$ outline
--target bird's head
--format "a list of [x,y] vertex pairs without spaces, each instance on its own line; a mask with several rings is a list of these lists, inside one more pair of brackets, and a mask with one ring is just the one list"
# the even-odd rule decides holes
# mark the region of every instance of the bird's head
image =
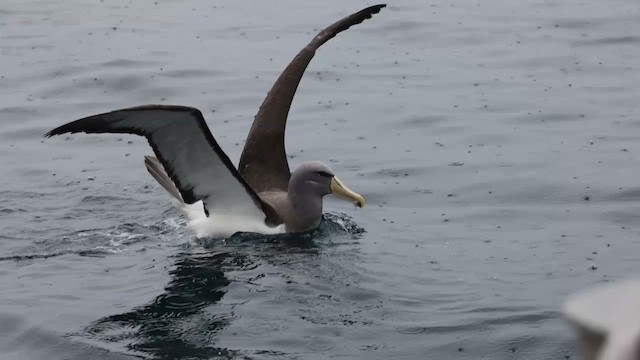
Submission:
[[314,161],[304,163],[297,168],[292,174],[290,184],[298,184],[309,191],[320,196],[331,194],[353,203],[359,207],[364,207],[365,201],[363,196],[351,190],[337,177],[329,166],[321,162]]

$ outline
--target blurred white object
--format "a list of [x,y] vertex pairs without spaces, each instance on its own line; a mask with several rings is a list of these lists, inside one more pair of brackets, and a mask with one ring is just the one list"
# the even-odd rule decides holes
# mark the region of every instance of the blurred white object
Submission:
[[640,310],[640,280],[629,280],[601,286],[570,296],[563,309],[566,318],[576,329],[583,353],[583,360],[635,360],[640,359]]

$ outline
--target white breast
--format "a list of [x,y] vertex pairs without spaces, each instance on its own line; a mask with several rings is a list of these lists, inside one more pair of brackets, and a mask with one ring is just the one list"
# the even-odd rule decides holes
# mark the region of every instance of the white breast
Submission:
[[176,207],[184,214],[188,221],[188,227],[195,233],[197,238],[214,237],[228,237],[238,232],[250,232],[262,234],[278,234],[285,233],[285,228],[283,224],[275,227],[270,227],[265,224],[264,219],[237,215],[212,213],[207,217],[205,213],[202,201],[191,204],[180,203],[178,200],[172,199]]

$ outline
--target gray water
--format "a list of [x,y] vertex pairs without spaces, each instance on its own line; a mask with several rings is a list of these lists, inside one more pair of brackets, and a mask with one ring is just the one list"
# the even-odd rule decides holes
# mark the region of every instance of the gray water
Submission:
[[560,307],[567,295],[585,287],[634,275],[640,262],[639,114],[636,110],[640,93],[640,4],[636,0],[456,1],[397,0],[370,20],[339,35],[320,49],[303,79],[290,114],[286,143],[292,168],[306,160],[324,160],[353,189],[365,195],[369,205],[361,210],[334,199],[325,200],[327,219],[314,234],[284,238],[244,237],[195,243],[182,218],[142,166],[143,155],[152,153],[143,138],[114,135],[78,135],[42,140],[49,129],[81,117],[118,108],[151,103],[192,105],[202,110],[219,144],[236,164],[256,109],[280,71],[317,30],[372,3],[329,0],[320,2],[175,0],[171,1],[2,0],[0,12],[0,359],[128,359],[132,357],[171,359],[576,359],[573,335],[561,318]]

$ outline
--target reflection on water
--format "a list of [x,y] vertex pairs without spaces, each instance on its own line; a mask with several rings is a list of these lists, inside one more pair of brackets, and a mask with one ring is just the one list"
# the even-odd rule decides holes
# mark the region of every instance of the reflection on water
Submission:
[[[164,292],[148,304],[125,313],[110,316],[100,319],[84,330],[87,335],[108,342],[124,343],[129,350],[151,354],[160,359],[171,359],[179,357],[209,358],[218,356],[223,357],[232,357],[232,351],[214,346],[214,338],[217,332],[228,323],[233,316],[232,313],[207,314],[207,310],[220,301],[225,293],[225,287],[231,283],[225,276],[225,269],[232,268],[242,269],[253,264],[247,255],[224,252],[209,252],[197,254],[185,253],[178,255],[174,268],[170,272],[173,279],[166,287]],[[203,326],[206,318],[206,326]]]
[[[320,248],[316,242],[345,238],[354,239],[365,231],[344,215],[326,214],[320,228],[306,234],[289,234],[269,236],[258,236],[246,233],[236,235],[227,240],[211,239],[199,240],[195,246],[184,245],[189,249],[175,256],[175,262],[169,272],[172,278],[161,294],[147,304],[124,313],[101,318],[86,328],[79,336],[123,346],[129,351],[150,355],[159,359],[192,358],[196,359],[231,358],[237,355],[237,351],[217,346],[216,335],[233,321],[235,304],[219,304],[233,280],[226,275],[230,272],[249,271],[255,269],[264,257],[271,263],[277,255],[296,253],[314,257],[318,255]],[[252,278],[241,280],[250,283]]]

